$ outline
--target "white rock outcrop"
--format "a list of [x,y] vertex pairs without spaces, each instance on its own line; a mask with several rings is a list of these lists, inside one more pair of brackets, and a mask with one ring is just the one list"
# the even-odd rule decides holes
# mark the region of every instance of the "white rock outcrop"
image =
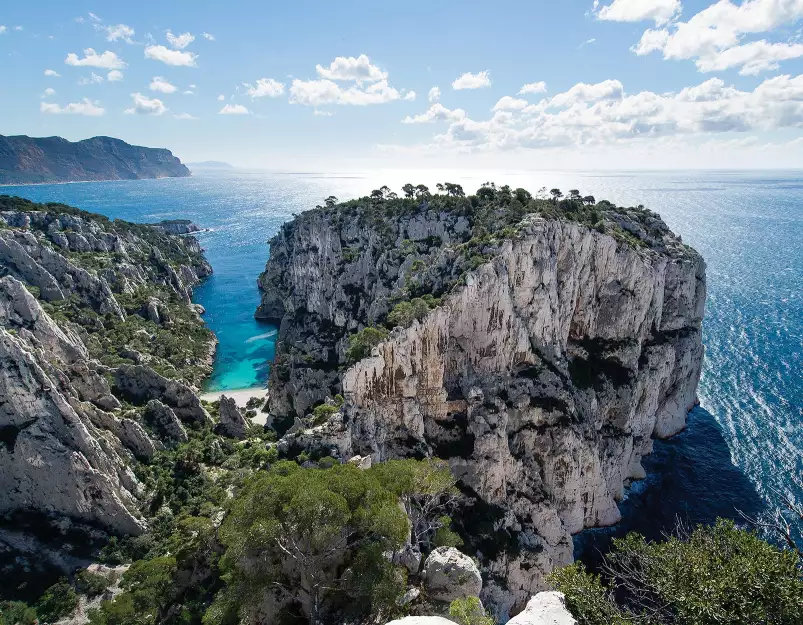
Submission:
[[441,601],[450,602],[456,599],[479,596],[482,586],[482,578],[476,565],[472,559],[455,548],[451,547],[438,547],[430,553],[424,563],[421,575],[424,581],[428,597]]
[[577,622],[566,607],[564,594],[557,592],[541,592],[530,599],[524,610],[508,621],[508,625],[577,625]]

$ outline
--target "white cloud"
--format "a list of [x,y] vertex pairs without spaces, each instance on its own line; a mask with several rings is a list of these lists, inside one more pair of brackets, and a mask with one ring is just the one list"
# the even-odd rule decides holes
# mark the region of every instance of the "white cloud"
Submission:
[[88,116],[101,116],[106,112],[98,103],[94,103],[87,98],[82,100],[74,103],[70,103],[63,107],[53,103],[42,102],[40,105],[40,112],[48,114],[70,114]]
[[195,120],[199,119],[199,118],[188,113],[184,112],[174,115],[174,118],[180,120]]
[[411,90],[406,93],[405,94],[403,98],[406,101],[413,101],[416,99],[416,95],[417,95],[415,91]]
[[88,13],[88,14],[90,18],[93,22],[98,22],[98,23],[102,22],[102,19],[98,16],[95,14],[91,12]]
[[15,32],[16,31],[23,31],[24,29],[24,27],[20,25],[18,25],[14,27]]
[[261,78],[256,81],[256,85],[252,85],[248,83],[242,83],[246,90],[247,95],[255,99],[265,97],[278,97],[284,94],[285,88],[284,84],[271,78]]
[[372,84],[364,88],[357,86],[353,86],[347,89],[342,88],[334,82],[326,79],[305,81],[294,79],[290,88],[290,102],[306,105],[317,106],[328,104],[353,105],[359,106],[384,103],[400,99],[400,93],[384,80]]
[[517,95],[535,94],[544,93],[547,91],[547,85],[543,80],[538,82],[528,83],[522,86]]
[[80,58],[74,53],[69,53],[65,60],[65,64],[79,67],[84,66],[89,67],[93,67],[110,70],[115,69],[122,69],[127,66],[125,62],[113,52],[107,50],[101,54],[97,54],[93,48],[88,48],[84,50],[84,58]]
[[570,106],[579,102],[586,102],[602,100],[614,100],[623,98],[624,89],[622,83],[617,80],[608,80],[595,84],[578,83],[566,92],[557,95],[550,100],[549,105],[553,107],[561,107]]
[[112,25],[103,27],[107,34],[106,41],[114,42],[120,40],[122,40],[133,45],[134,42],[132,38],[135,33],[134,29],[124,24],[119,24],[117,25]]
[[217,114],[226,115],[246,115],[250,114],[249,110],[245,107],[241,105],[237,104],[226,104]]
[[193,90],[197,88],[195,84],[190,84],[189,83],[188,88]]
[[175,36],[171,31],[167,31],[166,36],[167,42],[175,49],[182,50],[194,41],[195,37],[189,32]]
[[739,74],[746,75],[756,75],[764,71],[778,69],[780,61],[803,57],[803,44],[771,43],[761,40],[729,48],[715,55],[703,57],[696,61],[697,68],[702,72],[722,71],[734,67],[741,67]]
[[152,45],[145,48],[145,57],[162,62],[168,65],[175,66],[188,66],[192,67],[196,66],[196,59],[198,55],[188,52],[177,50],[172,50],[162,45]]
[[803,18],[803,0],[744,0],[739,6],[731,0],[721,0],[697,13],[685,22],[673,22],[660,29],[645,31],[640,40],[632,49],[638,56],[660,51],[666,60],[694,60],[699,71],[704,72],[739,67],[742,74],[753,74],[777,68],[780,61],[803,56],[793,40],[787,43],[770,43],[763,39],[744,43],[743,38],[747,35],[769,32]]
[[122,81],[124,76],[123,73],[117,70],[113,70],[108,73],[106,77],[107,81],[111,82],[115,82]]
[[202,35],[204,38],[210,41],[215,41],[215,37],[211,34],[206,32],[203,32]]
[[92,72],[90,77],[85,77],[80,79],[78,83],[80,85],[100,84],[104,81],[103,77]]
[[217,96],[217,100],[222,102],[223,101],[225,100],[225,96],[222,94],[221,94]]
[[614,0],[612,4],[599,8],[597,14],[598,19],[603,20],[622,22],[635,22],[653,20],[658,25],[665,24],[681,12],[682,6],[680,0]]
[[189,89],[182,92],[183,95],[195,95],[195,93],[193,90]]
[[436,102],[440,100],[441,94],[439,87],[435,86],[429,90],[428,95],[428,102]]
[[368,56],[363,54],[358,57],[336,57],[329,67],[325,68],[320,65],[316,65],[316,70],[319,76],[325,79],[337,81],[373,82],[386,81],[389,74],[371,63]]
[[133,108],[124,110],[126,114],[133,114],[157,116],[163,115],[168,109],[161,100],[154,98],[152,99],[140,93],[131,93],[134,104]]
[[466,114],[464,110],[459,108],[452,110],[448,109],[439,103],[435,103],[424,113],[413,117],[408,116],[402,120],[402,123],[409,124],[431,123],[439,121],[457,121],[465,118]]
[[795,77],[784,75],[766,80],[752,91],[742,91],[715,78],[674,93],[639,92],[631,95],[625,92],[619,81],[610,80],[594,85],[579,84],[549,100],[517,110],[495,111],[488,120],[476,121],[464,116],[451,122],[447,131],[434,136],[428,148],[439,148],[461,152],[521,150],[562,147],[622,145],[635,150],[634,141],[644,145],[655,145],[655,141],[724,136],[728,140],[737,135],[744,139],[749,133],[766,132],[803,127],[803,74]]
[[0,25],[0,34],[4,34],[7,33],[8,29],[7,26],[3,25]]
[[496,103],[492,110],[494,111],[517,110],[521,110],[527,107],[529,104],[526,100],[514,98],[510,96],[504,96]]
[[452,88],[456,90],[473,89],[483,88],[491,86],[490,73],[487,71],[482,71],[474,75],[473,73],[466,72],[452,83]]
[[329,117],[333,115],[331,112],[316,109],[313,111],[313,115],[318,116],[320,116]]
[[172,84],[167,80],[160,76],[156,76],[158,77],[154,77],[149,85],[149,89],[152,91],[155,91],[167,94],[173,93],[177,91],[177,87]]
[[46,69],[45,71],[44,69],[44,75],[48,77],[60,77],[60,74],[54,70],[50,69]]
[[44,98],[50,97],[56,93],[55,89],[51,88],[46,88],[41,97]]

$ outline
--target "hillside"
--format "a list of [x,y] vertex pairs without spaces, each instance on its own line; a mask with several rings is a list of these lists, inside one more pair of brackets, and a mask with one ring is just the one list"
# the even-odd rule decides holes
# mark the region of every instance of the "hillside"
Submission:
[[76,142],[71,142],[60,137],[35,138],[26,136],[0,136],[0,185],[90,181],[146,179],[168,177],[185,177],[191,175],[189,169],[167,149],[134,146],[112,137],[96,137]]

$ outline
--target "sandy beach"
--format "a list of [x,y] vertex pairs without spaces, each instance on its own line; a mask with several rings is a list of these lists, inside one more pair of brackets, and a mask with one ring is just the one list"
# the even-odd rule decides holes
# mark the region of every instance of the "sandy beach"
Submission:
[[238,389],[232,390],[218,391],[203,393],[200,398],[206,401],[217,401],[223,395],[234,399],[238,407],[246,408],[247,401],[253,397],[267,398],[268,393],[268,389],[263,387],[253,387],[255,388]]

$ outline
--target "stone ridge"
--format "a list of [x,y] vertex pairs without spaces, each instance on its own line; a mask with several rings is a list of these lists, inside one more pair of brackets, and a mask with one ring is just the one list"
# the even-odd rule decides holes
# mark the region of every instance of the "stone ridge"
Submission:
[[[285,226],[271,243],[271,257],[259,282],[264,294],[258,315],[281,322],[276,363],[270,377],[272,417],[279,426],[288,418],[305,421],[282,444],[324,455],[369,455],[375,461],[408,456],[436,456],[448,460],[467,497],[460,529],[468,546],[480,558],[484,580],[482,599],[500,616],[522,609],[529,596],[542,588],[545,573],[572,560],[572,533],[620,520],[617,505],[630,481],[645,477],[640,458],[651,451],[653,438],[670,436],[684,427],[687,411],[693,406],[703,357],[701,330],[705,297],[705,265],[698,253],[683,244],[653,212],[598,203],[594,208],[596,224],[584,223],[584,213],[570,207],[557,214],[541,203],[512,226],[490,228],[473,213],[433,209],[435,198],[416,211],[369,224],[363,213],[340,208],[311,211]],[[424,291],[438,297],[439,304],[406,327],[397,327],[365,358],[351,365],[345,356],[352,336],[363,328],[383,322],[395,301]],[[342,393],[344,406],[323,425],[309,420],[310,408]]]
[[[0,513],[7,515],[31,514],[98,527],[119,534],[140,534],[147,528],[138,506],[143,489],[133,472],[134,458],[148,458],[168,444],[144,417],[148,400],[161,399],[175,430],[181,430],[180,419],[209,420],[191,385],[210,371],[215,342],[190,302],[192,287],[211,272],[196,239],[169,235],[153,227],[116,221],[57,204],[44,205],[0,195],[0,413],[0,493]],[[160,337],[173,335],[183,351],[171,353]],[[193,367],[183,365],[196,358]]]
[[35,138],[26,136],[0,136],[0,184],[21,184],[113,180],[125,180],[191,176],[190,170],[167,149],[134,146],[115,138],[100,136],[76,142],[71,142],[60,137]]

